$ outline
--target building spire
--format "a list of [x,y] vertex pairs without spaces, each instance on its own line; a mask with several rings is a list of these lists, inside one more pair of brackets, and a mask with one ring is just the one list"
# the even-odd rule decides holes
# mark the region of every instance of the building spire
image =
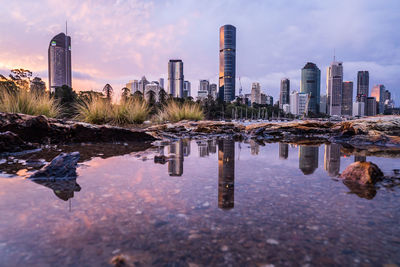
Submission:
[[66,34],[65,32],[66,36],[68,34],[67,31],[67,19],[65,24],[66,30]]
[[334,47],[334,52],[333,61],[336,62],[335,48]]

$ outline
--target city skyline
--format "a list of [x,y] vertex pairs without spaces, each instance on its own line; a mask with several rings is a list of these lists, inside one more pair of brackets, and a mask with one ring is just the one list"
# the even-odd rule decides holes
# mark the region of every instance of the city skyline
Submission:
[[[398,104],[399,78],[395,74],[400,71],[399,41],[395,37],[395,26],[400,19],[390,11],[400,4],[394,1],[387,1],[382,5],[369,0],[362,4],[340,2],[336,5],[330,2],[322,3],[311,1],[305,5],[295,1],[290,7],[283,3],[264,4],[258,1],[246,4],[246,9],[234,18],[224,14],[216,19],[209,19],[223,4],[184,2],[177,1],[166,4],[136,1],[128,1],[106,2],[97,10],[90,9],[87,1],[67,3],[54,1],[42,1],[40,5],[27,3],[23,10],[18,3],[6,3],[4,10],[13,10],[9,13],[1,11],[1,21],[5,26],[1,31],[2,35],[9,37],[0,43],[0,73],[7,75],[11,68],[23,67],[31,70],[47,82],[48,78],[47,71],[46,45],[53,36],[63,31],[65,20],[69,21],[69,34],[72,39],[73,88],[77,90],[100,90],[105,83],[110,83],[115,89],[122,88],[127,81],[146,75],[150,80],[167,77],[165,65],[170,58],[181,58],[185,63],[185,78],[192,82],[192,87],[196,89],[199,79],[208,79],[212,83],[218,83],[218,29],[221,25],[232,24],[237,28],[237,51],[236,88],[240,75],[245,94],[250,92],[252,82],[260,82],[262,91],[278,100],[280,78],[289,77],[292,89],[298,90],[300,86],[300,69],[308,61],[315,62],[321,70],[321,76],[326,78],[325,71],[331,60],[332,51],[336,47],[337,54],[344,63],[344,79],[356,83],[358,70],[368,70],[370,74],[370,88],[376,84],[382,84],[393,93],[394,99]],[[308,29],[304,27],[311,20],[336,12],[343,19],[338,24],[336,20],[327,20]],[[303,16],[282,22],[280,18],[271,15],[278,10],[282,15],[303,12]],[[177,14],[194,14],[193,19],[188,20],[186,16],[176,16],[180,19],[167,18],[165,14],[176,9]],[[239,10],[242,2],[238,1],[227,6],[227,11]],[[249,15],[250,10],[257,10],[252,16],[254,23],[248,23],[245,18]],[[40,6],[41,10],[46,11],[47,17],[40,17],[36,6]],[[204,13],[199,13],[197,8],[203,5],[207,7]],[[255,48],[260,41],[265,47],[262,51]],[[322,31],[327,26],[332,26],[329,35]],[[325,91],[324,79],[321,79],[321,90]],[[99,17],[95,24],[90,22],[92,17]],[[353,25],[348,29],[346,23],[351,19]],[[319,40],[314,42],[304,42],[309,38]],[[199,27],[198,21],[208,21]],[[141,14],[143,21],[134,19]],[[379,44],[372,41],[380,38]],[[120,30],[131,28],[125,33]],[[154,21],[154,15],[159,15]],[[298,42],[303,43],[299,48]]]

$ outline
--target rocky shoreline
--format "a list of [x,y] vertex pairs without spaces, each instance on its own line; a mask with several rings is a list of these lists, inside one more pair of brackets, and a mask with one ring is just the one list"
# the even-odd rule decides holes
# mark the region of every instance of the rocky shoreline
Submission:
[[255,123],[247,126],[241,123],[213,121],[201,121],[197,122],[189,121],[152,125],[142,128],[133,127],[127,128],[105,125],[94,125],[80,122],[47,118],[43,116],[34,116],[19,114],[0,113],[0,153],[9,153],[38,148],[42,145],[55,144],[66,144],[86,142],[101,143],[123,142],[148,143],[157,140],[173,140],[181,138],[190,138],[195,139],[228,137],[237,140],[254,140],[261,143],[276,142],[308,144],[337,143],[350,150],[359,149],[373,151],[388,150],[400,152],[400,116],[379,116],[343,122],[333,122],[312,120],[274,123]]

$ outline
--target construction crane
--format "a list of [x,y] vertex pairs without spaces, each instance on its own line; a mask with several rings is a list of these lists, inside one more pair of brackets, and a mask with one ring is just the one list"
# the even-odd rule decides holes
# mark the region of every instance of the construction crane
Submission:
[[304,112],[302,116],[302,120],[303,119],[307,116],[308,112],[308,108],[310,99],[311,98],[311,94],[308,94],[307,100],[306,103]]

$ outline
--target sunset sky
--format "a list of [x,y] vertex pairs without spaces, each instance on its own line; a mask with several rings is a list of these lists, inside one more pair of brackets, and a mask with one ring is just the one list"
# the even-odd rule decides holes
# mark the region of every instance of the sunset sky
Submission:
[[400,98],[400,0],[338,0],[332,1],[300,0],[296,1],[274,0],[254,1],[190,0],[151,1],[129,0],[36,0],[0,0],[0,73],[7,76],[12,68],[28,68],[47,82],[47,51],[49,42],[53,36],[65,30],[65,21],[68,20],[68,33],[72,39],[73,88],[77,90],[101,90],[105,83],[110,83],[117,92],[130,80],[139,79],[144,75],[151,81],[160,77],[167,78],[167,63],[170,58],[183,59],[185,79],[192,82],[192,95],[197,96],[198,79],[208,79],[216,84],[218,72],[218,28],[226,23],[237,27],[237,77],[241,77],[244,92],[250,92],[251,82],[261,82],[262,91],[277,98],[281,77],[290,77],[292,89],[299,89],[301,68],[309,61],[316,63],[321,70],[321,95],[326,92],[326,68],[332,60],[335,48],[337,60],[344,62],[344,79],[356,82],[357,70],[368,70],[370,74],[370,89],[374,84],[382,83],[393,93],[398,106]]

